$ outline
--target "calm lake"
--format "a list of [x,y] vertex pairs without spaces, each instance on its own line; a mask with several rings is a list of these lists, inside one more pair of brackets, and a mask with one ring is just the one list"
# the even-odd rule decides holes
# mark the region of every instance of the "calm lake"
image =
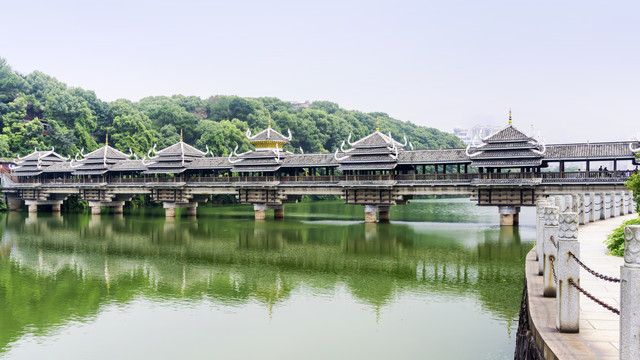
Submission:
[[110,215],[0,213],[0,357],[11,359],[490,359],[512,359],[523,284],[525,256],[535,242],[534,208],[523,209],[520,228],[500,228],[497,207],[479,208],[467,199],[441,200],[419,200],[391,209],[391,224],[365,224],[363,207],[334,202],[309,202],[285,206],[286,221],[275,221],[269,212],[265,222],[254,222],[252,206],[234,205],[198,208],[198,218],[165,219],[162,207]]

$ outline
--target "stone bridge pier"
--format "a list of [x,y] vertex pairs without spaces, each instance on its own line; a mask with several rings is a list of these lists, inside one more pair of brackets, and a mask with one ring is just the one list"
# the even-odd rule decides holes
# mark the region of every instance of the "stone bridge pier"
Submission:
[[284,219],[284,204],[272,204],[258,203],[254,203],[254,216],[255,220],[266,220],[266,210],[274,210],[274,219],[279,220]]
[[364,205],[365,219],[365,223],[375,223],[378,221],[382,223],[388,223],[390,220],[390,206],[370,205]]
[[500,222],[500,226],[515,226],[519,225],[519,220],[520,206],[499,206]]

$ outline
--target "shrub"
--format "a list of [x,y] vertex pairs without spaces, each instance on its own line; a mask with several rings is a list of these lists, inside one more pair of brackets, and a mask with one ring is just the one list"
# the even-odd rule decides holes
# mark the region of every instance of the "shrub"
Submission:
[[614,230],[607,238],[606,243],[611,255],[620,256],[624,256],[624,230],[625,226],[630,225],[640,225],[640,216],[639,218],[626,221],[619,227]]

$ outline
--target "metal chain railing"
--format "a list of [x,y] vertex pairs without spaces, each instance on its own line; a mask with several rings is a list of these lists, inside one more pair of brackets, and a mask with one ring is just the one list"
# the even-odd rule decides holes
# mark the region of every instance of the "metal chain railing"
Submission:
[[553,236],[552,237],[551,235],[550,240],[553,246],[557,249],[558,247]]
[[609,282],[617,283],[621,282],[619,278],[611,277],[601,274],[593,270],[588,267],[577,258],[572,252],[568,252],[568,255],[572,258],[583,268],[588,272],[596,277]]
[[573,286],[579,291],[593,301],[602,306],[606,309],[618,315],[620,315],[620,310],[609,305],[598,299],[593,295],[588,292],[578,285],[570,278],[568,281],[569,284]]

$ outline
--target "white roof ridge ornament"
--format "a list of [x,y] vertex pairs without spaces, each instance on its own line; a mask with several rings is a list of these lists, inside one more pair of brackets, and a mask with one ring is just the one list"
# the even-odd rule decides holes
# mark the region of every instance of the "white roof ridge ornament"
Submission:
[[287,140],[290,141],[292,140],[292,135],[290,129],[286,130],[288,131],[288,136]]
[[299,149],[302,155],[303,153],[304,155],[304,151],[300,145]]
[[[75,166],[73,164],[74,160],[71,160],[70,165],[71,168],[76,168],[81,166],[83,164],[79,164]],[[76,162],[78,162],[77,160]]]
[[541,145],[543,148],[541,151],[533,149],[531,149],[531,151],[539,155],[543,156],[546,152],[546,147],[544,143],[541,143]]
[[87,156],[82,152],[84,151],[84,147],[82,147],[80,151],[80,154],[83,158]]
[[[147,158],[147,156],[144,156],[142,160],[142,164],[143,166],[147,166],[153,163],[154,162],[146,163],[145,161]],[[151,160],[151,159],[152,158],[148,159]]]
[[352,136],[352,135],[350,132],[349,135],[347,139],[347,144],[348,142],[349,146],[353,146],[354,143],[351,143],[350,140]]
[[341,161],[349,157],[348,155],[343,157],[338,158],[338,153],[339,149],[337,147],[336,150],[334,154],[334,158],[338,161]]

